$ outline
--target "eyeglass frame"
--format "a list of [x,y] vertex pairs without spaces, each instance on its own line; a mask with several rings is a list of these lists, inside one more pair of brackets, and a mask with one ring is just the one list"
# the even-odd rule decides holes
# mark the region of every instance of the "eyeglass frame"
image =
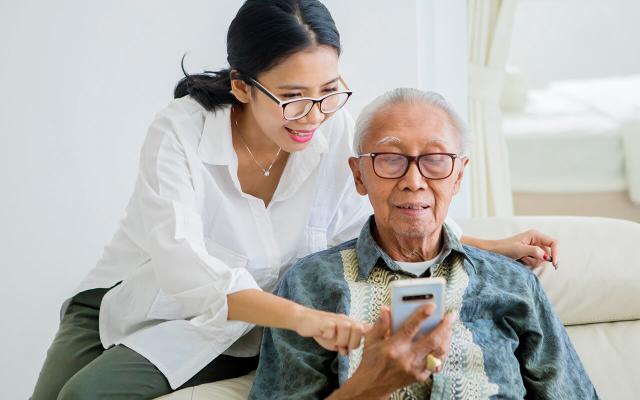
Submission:
[[[430,180],[443,180],[449,178],[452,174],[455,168],[455,163],[456,159],[461,159],[460,155],[453,153],[440,152],[432,153],[427,153],[415,156],[412,156],[395,152],[372,152],[368,153],[358,154],[357,158],[364,157],[366,156],[371,158],[372,162],[372,168],[376,176],[382,179],[398,179],[404,177],[407,173],[412,163],[415,163],[421,176]],[[452,161],[450,172],[445,177],[439,178],[432,178],[428,177],[423,173],[419,163],[419,159],[426,156],[430,156],[431,155],[445,155],[450,157]],[[396,177],[384,177],[379,175],[375,167],[375,158],[380,155],[385,155],[387,154],[402,156],[407,160],[407,165],[403,173]]]
[[[327,98],[334,95],[343,93],[348,95],[345,101],[338,109],[331,112],[332,113],[337,111],[344,106],[353,93],[341,76],[337,79],[348,89],[345,91],[335,91],[319,98],[301,97],[283,101],[273,94],[255,79],[248,76],[248,80],[257,88],[279,105],[282,109],[282,115],[285,120],[294,121],[303,118],[308,115],[316,104],[320,104],[319,110],[324,114],[331,114],[322,111],[321,102]],[[308,100],[312,101],[312,105],[307,112],[300,116],[292,119],[287,118],[285,115],[285,107],[289,104],[295,102],[302,101],[304,100]]]

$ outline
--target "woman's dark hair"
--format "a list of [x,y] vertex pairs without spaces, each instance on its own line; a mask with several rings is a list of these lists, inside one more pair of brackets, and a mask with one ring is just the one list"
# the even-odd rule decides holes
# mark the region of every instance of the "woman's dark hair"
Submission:
[[230,76],[231,70],[239,72],[234,78],[241,79],[250,85],[248,78],[256,78],[258,74],[271,68],[288,56],[306,48],[319,45],[333,46],[340,55],[340,36],[328,9],[319,0],[246,0],[229,26],[227,37],[227,58],[230,68],[218,71],[189,75],[183,70],[185,77],[178,82],[174,92],[174,97],[179,98],[190,95],[206,109],[212,111],[230,104],[240,104],[230,92],[231,88]]

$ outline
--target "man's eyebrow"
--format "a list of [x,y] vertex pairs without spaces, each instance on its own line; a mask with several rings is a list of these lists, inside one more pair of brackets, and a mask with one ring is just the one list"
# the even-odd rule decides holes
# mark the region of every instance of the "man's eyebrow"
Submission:
[[[309,88],[307,86],[297,85],[293,84],[295,85],[286,85],[278,86],[278,90],[279,89],[298,90],[307,89]],[[338,81],[340,77],[337,77],[321,85],[323,87],[329,85]]]
[[376,145],[380,145],[392,143],[398,143],[402,141],[398,138],[399,137],[389,135],[384,137],[376,143]]

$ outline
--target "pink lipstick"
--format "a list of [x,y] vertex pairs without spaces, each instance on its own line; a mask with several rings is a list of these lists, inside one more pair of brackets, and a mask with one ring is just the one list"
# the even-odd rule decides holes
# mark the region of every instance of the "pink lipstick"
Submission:
[[313,137],[315,130],[295,130],[288,128],[286,128],[289,134],[289,137],[294,141],[298,143],[305,143],[311,140]]

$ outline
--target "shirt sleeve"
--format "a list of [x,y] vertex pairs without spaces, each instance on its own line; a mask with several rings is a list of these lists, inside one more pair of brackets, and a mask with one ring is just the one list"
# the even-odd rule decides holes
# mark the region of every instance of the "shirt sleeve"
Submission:
[[525,397],[529,399],[559,399],[564,398],[595,399],[599,398],[578,356],[562,323],[558,318],[534,274],[530,274],[529,285],[532,289],[533,301],[533,310],[528,315],[525,328],[516,355],[520,363],[523,382],[527,393]]
[[[317,344],[314,339],[299,336],[296,332],[281,329],[265,328],[260,355],[260,361],[249,397],[254,400],[273,399],[316,399],[325,398],[338,388],[337,359],[337,353],[326,350]],[[309,291],[308,282],[317,282],[322,277],[305,276],[297,271],[293,274],[288,273],[278,289],[276,294],[311,308],[322,309],[335,312],[335,308],[331,304],[331,297],[318,288]],[[325,300],[321,301],[317,296],[323,296]],[[295,264],[291,271],[295,271],[297,266]]]
[[[210,255],[205,247],[203,221],[191,171],[198,166],[191,164],[177,132],[189,123],[190,116],[184,113],[177,115],[160,113],[151,125],[141,152],[140,167],[134,198],[136,211],[140,216],[140,222],[147,233],[145,247],[151,258],[155,279],[162,293],[173,301],[173,319],[193,317],[215,307],[218,318],[226,320],[227,316],[226,295],[245,289],[259,289],[258,285],[246,268],[231,268],[219,259]],[[216,202],[215,197],[206,201]]]

